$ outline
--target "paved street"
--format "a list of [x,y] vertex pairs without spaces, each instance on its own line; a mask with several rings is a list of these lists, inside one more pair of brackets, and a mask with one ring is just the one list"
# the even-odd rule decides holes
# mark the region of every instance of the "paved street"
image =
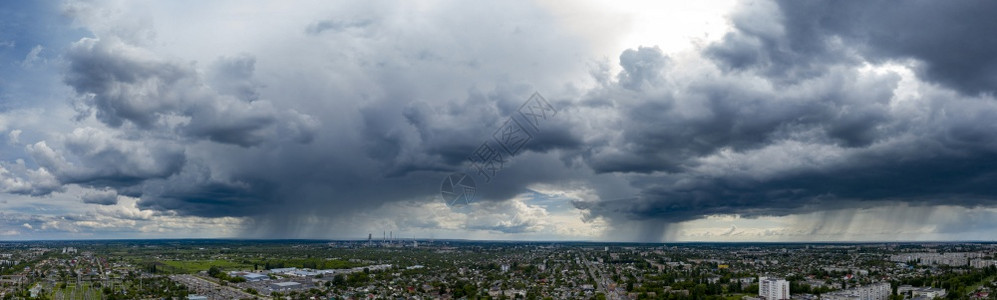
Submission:
[[270,299],[268,297],[257,295],[253,295],[231,287],[226,286],[222,286],[212,281],[193,275],[170,275],[171,279],[187,286],[192,291],[196,293],[207,297],[212,300],[233,299]]

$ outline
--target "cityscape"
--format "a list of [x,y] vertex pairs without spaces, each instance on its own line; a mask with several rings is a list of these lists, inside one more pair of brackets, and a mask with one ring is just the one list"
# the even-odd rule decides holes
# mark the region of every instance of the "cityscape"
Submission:
[[0,0],[0,300],[448,299],[731,300],[997,300],[997,1],[963,0],[709,0],[307,0],[285,1],[243,0]]
[[568,242],[499,242],[452,240],[399,240],[367,241],[265,240],[152,240],[9,242],[2,244],[2,299],[615,299],[686,299],[775,300],[798,299],[865,300],[992,299],[997,283],[997,243],[786,243],[703,243],[657,244]]

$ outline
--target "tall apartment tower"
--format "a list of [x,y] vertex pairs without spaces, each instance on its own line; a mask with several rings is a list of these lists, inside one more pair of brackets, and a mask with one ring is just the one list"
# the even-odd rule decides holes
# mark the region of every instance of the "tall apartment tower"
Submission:
[[790,293],[789,282],[782,278],[759,277],[759,296],[767,300],[785,300],[790,299]]

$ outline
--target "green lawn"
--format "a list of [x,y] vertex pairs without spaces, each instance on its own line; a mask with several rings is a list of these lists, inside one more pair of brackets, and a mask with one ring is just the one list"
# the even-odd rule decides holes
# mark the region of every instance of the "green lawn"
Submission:
[[75,283],[70,283],[63,289],[57,289],[51,293],[51,299],[61,300],[62,299],[101,299],[102,295],[102,291],[100,288],[94,287],[89,283],[84,283],[80,285],[76,285]]
[[749,294],[739,293],[737,294],[727,294],[729,295],[725,296],[725,299],[730,300],[740,300],[745,296]]
[[225,270],[248,269],[252,270],[253,266],[252,264],[246,264],[224,260],[204,260],[182,261],[166,260],[160,262],[173,269],[172,271],[179,273],[195,273],[201,271],[207,271],[212,266],[216,266]]
[[968,286],[966,292],[972,292],[978,289],[986,283],[996,280],[997,280],[997,276],[991,276],[989,277],[984,279],[984,280],[977,282],[972,285]]

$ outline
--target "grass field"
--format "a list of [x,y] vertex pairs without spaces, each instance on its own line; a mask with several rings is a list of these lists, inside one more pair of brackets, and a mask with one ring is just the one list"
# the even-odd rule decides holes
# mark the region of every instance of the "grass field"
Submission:
[[970,293],[975,291],[985,284],[992,281],[997,280],[997,276],[991,276],[987,278],[985,278],[985,279],[967,287],[966,293]]
[[93,299],[96,300],[102,298],[102,289],[95,287],[93,287],[91,283],[83,283],[79,285],[72,283],[65,286],[67,288],[55,290],[51,295],[51,299],[61,300],[65,299],[70,300],[80,299],[87,300]]
[[207,271],[212,266],[216,266],[225,270],[246,269],[253,269],[253,264],[246,264],[224,260],[203,260],[181,261],[166,260],[160,262],[167,266],[173,273],[195,273],[201,271]]
[[730,294],[725,297],[725,299],[730,300],[740,300],[745,296],[749,294],[745,294],[739,293],[737,294]]

